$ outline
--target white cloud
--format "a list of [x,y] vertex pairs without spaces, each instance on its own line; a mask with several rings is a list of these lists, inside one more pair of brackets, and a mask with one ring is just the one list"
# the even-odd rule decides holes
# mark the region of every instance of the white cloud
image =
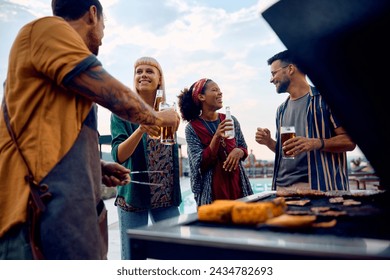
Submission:
[[[132,88],[133,64],[138,57],[146,55],[156,57],[164,69],[168,99],[175,99],[182,89],[189,86],[198,79],[205,77],[211,78],[218,83],[224,94],[224,104],[231,106],[233,115],[240,121],[249,149],[253,149],[257,159],[273,159],[274,154],[254,141],[254,134],[258,126],[270,128],[272,134],[274,134],[276,108],[285,99],[287,95],[276,95],[274,86],[269,83],[269,68],[266,61],[269,57],[285,48],[278,38],[261,15],[262,11],[270,6],[276,0],[244,0],[236,1],[214,0],[146,0],[142,1],[114,0],[100,0],[104,8],[106,30],[99,56],[106,69],[115,77]],[[14,0],[0,1],[0,34],[1,38],[0,51],[0,61],[7,61],[9,49],[19,28],[29,20],[38,17],[51,14],[51,0]],[[109,134],[110,112],[104,108],[99,107],[99,130],[101,134]],[[6,64],[1,64],[0,69],[0,81],[5,80]],[[184,137],[184,122],[179,128],[178,135]],[[12,29],[8,22],[13,21]]]
[[274,4],[280,1],[278,0],[259,0],[258,2],[257,9],[258,7],[258,12],[261,13],[270,7]]
[[27,11],[32,15],[35,17],[40,17],[44,16],[51,15],[51,4],[50,6],[51,1],[47,0],[36,1],[22,0],[7,0],[9,1],[3,3],[3,4],[7,4],[11,6],[14,5],[18,6],[18,8]]

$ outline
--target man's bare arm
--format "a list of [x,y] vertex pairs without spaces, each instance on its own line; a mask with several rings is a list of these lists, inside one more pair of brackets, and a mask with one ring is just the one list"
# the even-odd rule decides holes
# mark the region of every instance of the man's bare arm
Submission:
[[324,146],[322,150],[328,152],[339,153],[344,152],[351,151],[355,149],[356,145],[351,139],[350,137],[342,127],[339,127],[334,130],[336,134],[337,135],[328,139],[324,139]]
[[86,70],[69,82],[68,87],[70,89],[106,108],[118,116],[126,120],[133,122],[147,125],[172,126],[177,127],[180,121],[180,119],[177,113],[173,111],[155,112],[149,105],[145,103],[139,95],[113,77],[100,66],[95,66]]

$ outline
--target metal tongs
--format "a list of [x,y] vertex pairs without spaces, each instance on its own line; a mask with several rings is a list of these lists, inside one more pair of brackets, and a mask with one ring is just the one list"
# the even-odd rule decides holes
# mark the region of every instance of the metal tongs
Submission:
[[[140,181],[132,180],[131,179],[131,183],[146,185],[157,186],[162,186],[162,184],[160,183],[153,183]],[[159,173],[161,174],[165,172],[163,171],[131,171],[130,174],[141,174],[148,173],[146,174],[155,173]]]

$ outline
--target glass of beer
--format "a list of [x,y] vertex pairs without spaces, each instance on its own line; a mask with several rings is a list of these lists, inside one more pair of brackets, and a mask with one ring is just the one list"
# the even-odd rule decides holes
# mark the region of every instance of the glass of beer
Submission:
[[[295,127],[293,126],[282,126],[281,129],[281,144],[283,147],[284,142],[288,140],[289,139],[296,137]],[[285,154],[285,152],[282,148],[283,155],[283,159],[294,159],[294,156]]]
[[[175,138],[175,133],[173,127],[169,126],[165,126],[167,127],[161,127],[161,135],[160,139],[161,143],[162,143],[166,145],[172,145],[176,143]],[[174,108],[172,109],[176,110],[176,105],[174,102],[172,105],[165,102],[166,101],[161,101],[159,105],[159,110],[161,111]]]
[[[163,93],[164,93],[162,89],[158,89],[156,93],[153,109],[155,110],[153,111],[159,111],[159,105],[163,100]],[[155,139],[160,139],[161,136],[153,136],[149,135],[150,138]]]

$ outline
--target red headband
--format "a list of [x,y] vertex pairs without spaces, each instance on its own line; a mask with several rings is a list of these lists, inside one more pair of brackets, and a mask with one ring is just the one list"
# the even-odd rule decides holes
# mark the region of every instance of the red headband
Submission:
[[194,85],[192,89],[192,98],[195,104],[198,105],[199,105],[199,101],[198,96],[202,91],[206,83],[209,79],[205,78],[198,80]]

